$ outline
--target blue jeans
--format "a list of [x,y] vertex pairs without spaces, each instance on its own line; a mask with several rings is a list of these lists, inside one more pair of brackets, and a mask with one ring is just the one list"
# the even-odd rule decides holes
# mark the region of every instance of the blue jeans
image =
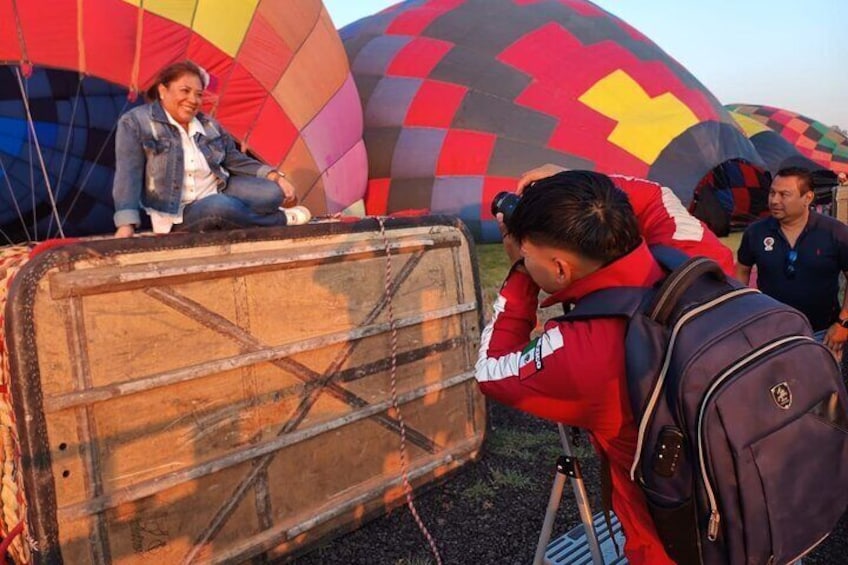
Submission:
[[209,196],[186,206],[183,212],[183,223],[175,226],[178,231],[202,232],[211,230],[232,229],[259,226],[286,226],[286,215],[278,209],[283,203],[283,193],[275,182],[262,178],[238,175],[230,177],[227,186],[223,192]]

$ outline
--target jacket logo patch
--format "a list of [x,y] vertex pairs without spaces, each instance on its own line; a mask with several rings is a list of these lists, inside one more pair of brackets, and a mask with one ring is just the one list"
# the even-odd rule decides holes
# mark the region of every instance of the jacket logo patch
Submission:
[[519,362],[519,378],[524,379],[543,369],[543,355],[542,350],[543,340],[537,338],[529,343],[522,352]]
[[770,389],[773,399],[779,408],[787,410],[791,407],[792,401],[792,394],[787,382],[783,382],[777,385],[776,385]]

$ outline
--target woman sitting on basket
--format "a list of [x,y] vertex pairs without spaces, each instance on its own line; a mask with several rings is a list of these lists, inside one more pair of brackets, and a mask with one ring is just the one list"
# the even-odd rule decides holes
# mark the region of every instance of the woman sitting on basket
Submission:
[[113,189],[115,212],[116,237],[131,237],[140,223],[140,208],[149,213],[154,233],[168,233],[173,229],[183,231],[202,231],[260,226],[277,226],[306,223],[312,216],[304,206],[298,206],[294,187],[281,172],[250,157],[239,151],[230,135],[212,118],[200,112],[203,91],[208,85],[208,74],[193,62],[185,61],[172,64],[160,71],[155,82],[145,94],[149,103],[126,112],[119,120],[116,135],[116,168]]

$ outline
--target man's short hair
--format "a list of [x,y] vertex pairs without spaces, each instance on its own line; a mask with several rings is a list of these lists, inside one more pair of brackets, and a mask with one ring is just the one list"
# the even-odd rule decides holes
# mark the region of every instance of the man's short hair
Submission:
[[526,189],[506,225],[510,233],[519,243],[529,239],[533,243],[569,250],[596,261],[607,264],[633,251],[641,242],[638,224],[630,202],[625,193],[616,187],[606,175],[589,171],[566,171],[536,182]]
[[813,177],[811,171],[807,168],[795,166],[788,167],[785,167],[779,170],[776,176],[785,177],[794,177],[798,179],[799,191],[802,196],[813,189]]

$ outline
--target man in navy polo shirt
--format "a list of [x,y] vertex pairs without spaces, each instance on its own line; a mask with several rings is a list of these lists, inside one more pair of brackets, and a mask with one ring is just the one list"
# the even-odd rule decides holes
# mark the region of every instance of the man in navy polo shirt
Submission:
[[772,183],[768,200],[771,217],[753,223],[745,231],[738,252],[737,279],[748,284],[753,264],[757,266],[757,285],[762,292],[799,310],[807,316],[816,335],[840,360],[844,346],[848,338],[848,304],[843,296],[842,308],[838,299],[839,272],[848,272],[848,227],[833,218],[819,214],[809,209],[814,197],[810,171],[796,166],[780,170]]

